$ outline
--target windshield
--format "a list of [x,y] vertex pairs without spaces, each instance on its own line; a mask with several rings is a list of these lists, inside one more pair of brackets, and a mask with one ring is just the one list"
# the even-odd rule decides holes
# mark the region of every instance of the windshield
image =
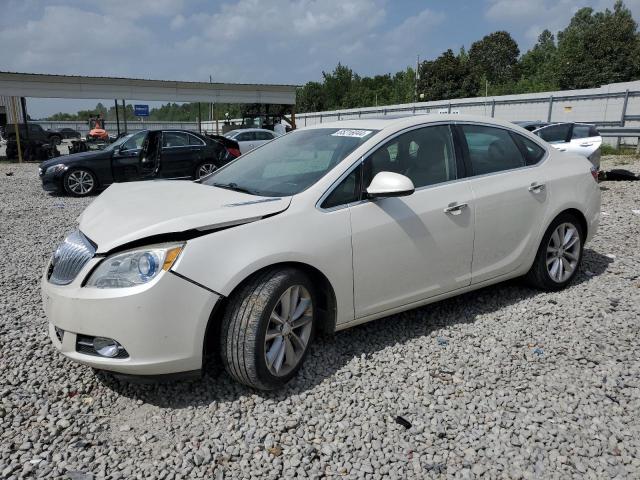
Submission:
[[143,131],[139,132],[125,135],[119,138],[114,142],[110,144],[103,149],[106,151],[111,151],[117,148],[126,143],[126,149],[137,149],[141,148],[143,142],[146,136],[147,131]]
[[240,191],[256,195],[277,197],[297,194],[315,183],[360,145],[370,138],[376,130],[330,129],[325,128],[295,131],[277,138],[261,147],[244,155],[205,179],[204,184]]

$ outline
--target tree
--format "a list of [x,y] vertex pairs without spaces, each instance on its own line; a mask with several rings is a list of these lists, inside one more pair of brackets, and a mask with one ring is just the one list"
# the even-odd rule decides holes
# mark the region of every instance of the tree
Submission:
[[558,82],[562,89],[588,88],[614,82],[628,81],[640,77],[640,36],[637,31],[637,25],[631,14],[622,1],[618,0],[615,4],[613,12],[607,8],[604,12],[595,13],[591,7],[578,10],[566,28],[558,34]]
[[518,59],[520,52],[517,44],[508,32],[504,31],[497,31],[485,36],[480,40],[473,43],[469,51],[469,60],[472,73],[479,79],[483,77],[492,84],[506,84],[517,80],[517,73]]
[[526,52],[520,59],[520,73],[521,77],[515,90],[522,90],[530,92],[550,90],[554,90],[558,89],[557,71],[557,49],[554,36],[549,30],[545,29],[539,36],[537,42],[532,49]]
[[326,93],[324,89],[324,85],[318,82],[309,82],[301,88],[297,90],[296,99],[296,106],[298,111],[302,113],[305,112],[309,112],[322,111],[327,109],[327,104]]
[[322,72],[327,100],[327,108],[331,110],[350,107],[346,101],[349,95],[352,86],[353,76],[352,69],[339,63],[332,73]]
[[424,100],[440,100],[473,96],[476,94],[478,87],[477,82],[471,71],[468,59],[463,50],[457,57],[450,48],[434,60],[430,61],[424,61],[420,66],[420,75],[418,85],[418,90],[419,94],[424,94]]

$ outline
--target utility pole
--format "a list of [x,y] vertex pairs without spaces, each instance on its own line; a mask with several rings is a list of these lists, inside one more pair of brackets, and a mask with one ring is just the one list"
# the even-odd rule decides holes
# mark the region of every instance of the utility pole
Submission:
[[414,102],[418,102],[418,83],[420,76],[419,70],[420,66],[420,57],[418,54],[417,59],[415,75],[415,81],[414,98]]

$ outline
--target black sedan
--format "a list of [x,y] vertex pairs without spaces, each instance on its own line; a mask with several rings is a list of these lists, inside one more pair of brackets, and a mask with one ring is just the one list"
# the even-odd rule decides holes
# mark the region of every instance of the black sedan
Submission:
[[206,136],[193,132],[181,130],[146,130],[123,136],[102,150],[88,151],[55,158],[44,162],[40,166],[39,171],[44,190],[65,193],[75,196],[86,196],[106,187],[115,182],[136,181],[154,179],[197,179],[207,175],[240,155],[237,142],[216,136]]
[[65,127],[66,128],[55,129],[51,129],[47,130],[48,132],[55,133],[59,134],[63,139],[68,139],[81,138],[81,133],[71,128]]

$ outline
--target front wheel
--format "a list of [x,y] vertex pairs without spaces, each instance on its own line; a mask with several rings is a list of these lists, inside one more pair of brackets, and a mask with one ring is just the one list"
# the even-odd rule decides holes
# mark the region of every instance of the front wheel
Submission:
[[222,360],[228,373],[237,381],[257,389],[270,390],[281,387],[294,376],[303,363],[313,336],[316,304],[313,285],[303,273],[294,269],[270,270],[260,274],[248,282],[233,295],[222,320],[221,339]]
[[545,233],[533,264],[526,277],[529,283],[538,288],[551,291],[563,289],[567,286],[577,273],[582,259],[584,239],[584,232],[581,224],[574,215],[566,213],[558,216],[551,224]]
[[65,174],[63,181],[65,191],[71,195],[80,197],[92,194],[97,189],[97,182],[94,174],[86,169],[72,169]]

